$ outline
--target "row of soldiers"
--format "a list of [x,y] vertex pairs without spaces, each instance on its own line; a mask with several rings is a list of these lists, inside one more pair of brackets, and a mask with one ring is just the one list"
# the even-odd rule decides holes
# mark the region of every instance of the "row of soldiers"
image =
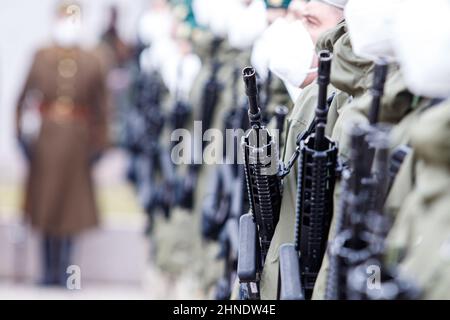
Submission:
[[[139,55],[135,101],[136,116],[130,111],[128,147],[133,156],[129,174],[151,219],[150,234],[155,243],[154,254],[157,265],[173,277],[193,277],[200,285],[199,289],[219,299],[413,299],[447,298],[447,260],[450,256],[446,217],[449,191],[448,105],[450,65],[445,53],[449,46],[450,3],[446,0],[425,3],[421,1],[325,0],[300,1],[222,0],[196,0],[187,3],[155,1],[153,10],[142,20],[140,36],[144,49]],[[170,132],[181,127],[193,134],[187,164],[172,164],[174,147],[178,141],[171,141]],[[221,149],[222,140],[212,137],[206,144],[201,138],[214,128],[224,133],[226,129],[245,129],[246,135],[237,135]],[[200,133],[195,130],[194,120],[202,121]],[[207,151],[226,150],[219,157]],[[209,165],[208,157],[222,160]]]

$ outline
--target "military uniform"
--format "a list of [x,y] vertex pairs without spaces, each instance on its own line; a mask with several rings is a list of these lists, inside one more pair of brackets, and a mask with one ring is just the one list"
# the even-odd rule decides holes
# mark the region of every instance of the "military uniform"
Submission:
[[91,172],[93,162],[108,145],[107,114],[107,97],[103,71],[99,62],[93,54],[77,47],[66,47],[52,46],[40,50],[36,53],[32,66],[17,104],[17,128],[19,139],[22,135],[21,121],[23,111],[29,101],[29,95],[33,95],[41,116],[41,126],[37,139],[30,147],[30,165],[26,185],[24,212],[27,221],[42,234],[43,271],[42,284],[49,285],[66,285],[66,269],[71,263],[72,241],[73,237],[88,229],[97,226],[99,218]]
[[[224,121],[229,112],[236,107],[240,97],[244,96],[244,87],[241,78],[241,71],[244,66],[248,65],[249,57],[248,52],[241,52],[230,47],[227,41],[223,41],[220,52],[217,56],[222,65],[218,72],[218,80],[222,87],[212,120],[212,128],[219,129],[222,133],[224,126]],[[224,272],[224,265],[223,260],[219,260],[220,244],[215,242],[206,242],[203,238],[198,252],[201,257],[201,262],[197,264],[199,267],[198,273],[204,288],[208,291],[213,287]],[[205,164],[201,172],[197,186],[196,198],[194,212],[197,219],[197,234],[201,233],[202,208],[205,198],[213,196],[214,190],[209,189],[211,178],[220,165],[213,165]],[[218,146],[219,140],[212,142],[208,142],[208,144]],[[221,147],[225,147],[225,140]],[[238,98],[237,102],[235,98]]]
[[[371,96],[368,90],[372,83],[372,76],[373,64],[369,61],[358,58],[352,52],[348,35],[344,34],[336,42],[334,48],[334,58],[332,66],[331,81],[334,86],[350,95],[353,99],[349,101],[347,96],[338,93],[330,108],[328,116],[327,133],[334,141],[338,141],[340,158],[344,160],[348,157],[349,146],[344,131],[345,125],[351,122],[367,122],[367,116],[370,108]],[[406,88],[396,66],[392,66],[386,85],[386,93],[382,101],[382,107],[380,113],[380,121],[393,124],[398,122],[411,111],[413,97]],[[271,247],[275,245],[293,241],[293,229],[295,216],[296,182],[295,178],[292,174],[284,180],[285,188],[280,219]],[[277,264],[278,254],[270,249],[268,257],[272,259],[266,264],[263,274],[262,291],[264,295],[267,289],[273,294],[266,298],[274,298],[277,286],[273,279],[277,279]],[[296,137],[314,118],[312,105],[309,119],[291,134],[292,120],[290,120],[285,158],[285,162],[292,153],[289,149],[295,148]],[[325,287],[325,278],[328,262],[327,256],[325,256],[322,268],[317,281],[313,299],[321,298]],[[340,193],[339,182],[335,189],[334,201],[335,209],[338,202]],[[393,148],[402,140],[397,133],[397,142],[393,144]],[[326,37],[330,37],[330,33],[322,39],[322,47]],[[296,117],[296,107],[291,117]],[[334,222],[331,228],[331,236],[333,233]],[[304,90],[312,90],[312,85]],[[310,104],[305,102],[303,108]],[[280,240],[282,234],[286,239]],[[337,28],[345,28],[343,24]],[[270,262],[275,265],[270,267]],[[300,98],[304,97],[305,91]],[[426,102],[423,100],[422,105]],[[288,215],[289,219],[285,220]]]
[[78,48],[65,49],[56,46],[39,50],[35,56],[32,66],[17,105],[17,118],[19,123],[27,94],[32,91],[39,92],[42,97],[39,107],[42,115],[41,130],[33,149],[26,191],[25,211],[33,226],[46,234],[57,236],[67,236],[77,234],[89,228],[96,226],[98,222],[98,214],[91,175],[91,162],[107,145],[107,98],[103,72],[98,61],[93,54]]
[[[409,138],[409,132],[418,116],[429,104],[429,99],[417,99],[407,89],[398,66],[391,64],[390,69],[385,86],[385,92],[382,98],[378,122],[394,126],[391,135],[391,153],[395,152],[399,146],[407,143]],[[367,121],[372,99],[370,92],[366,89],[366,93],[355,98],[346,108],[337,121],[332,137],[335,141],[339,141],[339,157],[344,162],[348,159],[349,145],[348,138],[345,133],[345,126],[351,123],[367,123]],[[402,170],[401,174],[396,177],[394,185],[389,194],[386,206],[389,213],[395,217],[398,207],[410,189],[411,185],[408,181],[411,181],[411,176],[406,177],[407,169]],[[326,254],[317,280],[313,298],[318,299],[323,298],[325,287],[325,281],[328,265],[328,257]],[[337,183],[334,197],[335,201],[334,205],[336,214],[338,202],[339,204],[340,192],[339,183]],[[366,76],[364,79],[367,89],[371,86],[372,81],[372,77]],[[334,232],[334,218],[329,236],[333,238]],[[408,164],[408,158],[405,163]]]
[[[207,187],[211,173],[215,170],[217,166],[205,165],[199,172],[195,193],[194,208],[192,213],[176,208],[173,212],[170,220],[166,221],[161,217],[156,220],[157,227],[154,238],[158,246],[156,253],[156,262],[158,267],[174,276],[182,274],[198,279],[201,289],[206,292],[210,290],[222,273],[223,263],[216,259],[219,251],[218,243],[206,242],[202,237],[201,231],[202,207],[203,201],[209,191]],[[235,88],[232,80],[235,69],[247,64],[248,54],[241,54],[236,50],[231,48],[224,39],[220,42],[214,56],[211,56],[215,40],[213,35],[207,31],[195,30],[193,34],[194,48],[202,61],[202,67],[192,87],[190,98],[190,103],[192,107],[192,120],[188,122],[187,129],[193,132],[193,121],[202,119],[201,111],[203,100],[203,92],[205,84],[211,76],[213,62],[218,62],[220,66],[217,72],[217,80],[221,86],[217,103],[210,127],[222,130],[225,115],[233,106],[233,96]],[[238,97],[243,94],[243,86],[238,85],[242,82],[237,82]],[[198,141],[200,137],[192,137]]]
[[[279,246],[285,243],[292,243],[294,239],[295,212],[295,208],[297,188],[297,169],[295,164],[290,174],[284,179],[283,196],[281,207],[280,216],[265,263],[262,275],[261,284],[261,299],[276,299],[278,287],[278,250]],[[314,119],[317,102],[317,98],[318,88],[317,84],[313,83],[305,88],[301,93],[287,121],[286,143],[283,158],[284,162],[287,162],[296,149],[297,136],[308,128]],[[337,113],[340,112],[341,106],[347,101],[348,97],[345,92],[336,89],[330,86],[328,92],[329,96],[336,94],[330,107],[330,111],[328,117],[327,132],[330,133],[335,121]],[[324,35],[317,46],[319,50],[324,49],[332,49],[333,45],[344,33],[344,29],[345,25],[343,23]]]
[[414,189],[407,198],[388,237],[388,250],[391,258],[396,257],[392,262],[400,263],[400,271],[416,283],[422,291],[422,299],[450,299],[448,288],[449,284],[449,268],[450,250],[448,210],[450,203],[450,151],[449,142],[450,131],[449,102],[447,101],[426,112],[412,129],[411,138],[411,143],[414,149],[416,161],[420,168],[416,173],[416,183]]

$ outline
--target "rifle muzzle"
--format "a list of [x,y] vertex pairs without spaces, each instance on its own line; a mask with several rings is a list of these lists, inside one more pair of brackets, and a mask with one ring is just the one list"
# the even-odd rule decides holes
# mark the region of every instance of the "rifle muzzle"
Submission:
[[246,94],[248,98],[249,104],[249,114],[250,122],[253,123],[260,121],[261,116],[260,109],[258,106],[258,92],[256,80],[256,71],[251,67],[244,68],[242,73],[243,75],[243,80],[245,84]]

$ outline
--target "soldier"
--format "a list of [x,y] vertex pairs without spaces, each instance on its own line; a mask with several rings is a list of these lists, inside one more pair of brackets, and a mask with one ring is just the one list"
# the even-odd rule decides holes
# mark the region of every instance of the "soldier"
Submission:
[[[284,243],[293,242],[294,236],[295,203],[297,186],[296,181],[297,173],[294,165],[292,172],[284,179],[284,188],[280,216],[264,267],[261,282],[261,299],[276,299],[278,291],[278,247]],[[316,48],[333,50],[333,46],[345,33],[345,24],[339,22],[343,17],[343,7],[347,1],[312,1],[307,4],[305,8],[311,8],[304,17],[309,29],[323,34],[317,44]],[[341,65],[337,64],[333,66],[332,79],[332,84],[342,90],[338,90],[330,108],[327,132],[330,133],[334,122],[331,118],[336,118],[341,107],[348,99],[347,91],[353,88],[352,94],[361,94],[364,89],[358,81],[370,64],[349,55],[346,48],[347,56],[343,56]],[[308,85],[301,93],[287,122],[286,141],[283,159],[286,163],[296,148],[296,142],[298,134],[306,130],[313,121],[315,108],[317,101],[317,84]],[[329,31],[329,17],[333,17],[335,27]],[[329,90],[330,97],[332,92],[337,90]],[[304,79],[306,85],[307,80],[312,81],[312,79]],[[315,25],[319,28],[320,32],[316,30]],[[359,67],[366,68],[359,71]]]
[[[192,30],[195,25],[195,21],[188,22],[189,14],[189,7],[183,5],[183,8],[179,7],[174,10],[179,12],[173,40],[175,47],[171,55],[166,55],[164,60],[160,67],[160,72],[170,92],[170,105],[172,109],[166,112],[166,128],[163,141],[168,145],[169,151],[174,142],[169,141],[172,131],[176,129],[176,122],[183,121],[182,128],[192,130],[192,106],[189,102],[189,94],[193,83],[201,67],[201,63],[199,58],[194,52],[191,44]],[[153,238],[157,245],[155,261],[160,270],[170,276],[174,281],[182,279],[194,279],[199,256],[194,254],[200,235],[196,227],[196,222],[193,218],[193,213],[189,211],[189,203],[178,203],[179,207],[173,209],[169,220],[165,219],[158,219]],[[187,178],[189,167],[182,165],[176,166],[179,185],[173,192],[181,194],[186,191],[182,186]],[[193,291],[201,291],[197,288],[189,288]],[[191,198],[185,201],[192,202]],[[180,115],[182,119],[176,120]]]
[[[279,26],[284,24],[279,22],[286,17],[291,0],[277,1],[265,0],[266,10],[266,17],[267,29],[258,37],[253,46],[251,56],[251,65],[256,69],[260,82],[262,85],[260,91],[265,92],[265,96],[261,100],[262,107],[268,116],[272,115],[275,108],[280,105],[284,105],[291,109],[293,98],[296,94],[293,88],[277,76],[272,74],[269,69],[269,60],[272,55],[272,50],[277,40],[275,34]],[[290,98],[289,94],[293,95]]]
[[[192,87],[191,99],[194,110],[194,120],[202,120],[202,133],[211,128],[222,131],[224,127],[224,120],[229,112],[234,108],[234,97],[237,92],[244,92],[238,81],[234,81],[236,72],[243,65],[247,64],[248,54],[243,53],[235,47],[231,46],[228,40],[228,27],[231,18],[236,11],[238,1],[219,0],[211,3],[212,7],[207,19],[206,23],[211,34],[203,37],[209,37],[210,50],[197,79],[198,83]],[[202,239],[198,244],[196,254],[201,262],[197,265],[197,272],[202,283],[202,287],[207,291],[211,290],[223,272],[223,262],[216,259],[220,249],[220,244]],[[205,209],[205,205],[212,197],[217,197],[216,190],[211,190],[210,184],[219,166],[207,162],[199,173],[195,201],[194,212],[198,234],[205,233],[205,220],[202,213]],[[216,98],[208,108],[208,115],[204,113],[207,99],[211,99],[213,92],[207,93],[205,85],[209,82],[217,84]],[[219,150],[221,146],[219,141],[214,140],[204,145],[205,151],[215,148]],[[212,161],[208,156],[206,151],[204,161]],[[201,5],[205,6],[202,10],[208,9],[202,1]],[[202,150],[199,145],[196,150]]]
[[[234,111],[240,112],[242,106],[242,102],[240,98],[244,96],[243,84],[240,80],[241,71],[243,66],[248,65],[249,61],[249,52],[253,45],[253,42],[262,31],[264,26],[271,23],[276,19],[285,15],[287,7],[290,1],[274,2],[276,1],[266,1],[267,10],[263,8],[260,0],[250,1],[246,1],[247,9],[239,13],[239,9],[235,9],[235,15],[241,14],[240,22],[236,26],[234,22],[237,18],[231,18],[229,23],[227,36],[228,36],[230,46],[235,57],[224,64],[222,71],[228,70],[232,73],[222,81],[223,90],[219,99],[217,112],[213,127],[217,129],[223,129],[225,124],[224,120],[229,118],[230,114]],[[266,109],[265,114],[269,120],[271,112],[275,105],[288,103],[290,99],[286,90],[280,79],[274,77],[273,81],[269,81],[269,85],[263,90],[264,94],[261,98]],[[233,199],[228,200],[229,194],[227,182],[232,181],[235,177],[224,178],[224,184],[221,190],[209,187],[207,192],[204,193],[204,198],[206,209],[213,212],[223,210],[222,206],[229,205],[228,201],[233,202]],[[230,166],[224,165],[206,167],[205,175],[212,184],[215,180],[210,177],[219,175],[225,171],[224,175],[229,175],[226,170]],[[226,245],[221,235],[221,249]],[[210,26],[214,33],[216,28],[214,24]],[[225,227],[218,232],[223,235]],[[218,289],[219,291],[228,292],[228,288],[225,290]],[[202,228],[204,228],[205,219],[203,219]],[[220,285],[223,289],[224,282],[222,281]],[[208,207],[213,201],[213,207]],[[232,208],[227,208],[229,213]],[[214,202],[216,198],[220,199],[214,203]],[[225,296],[230,295],[227,292]],[[229,282],[226,287],[230,286]],[[204,264],[212,264],[208,262]],[[221,10],[221,13],[226,10]]]
[[[28,95],[33,92],[38,93],[40,100],[35,102],[39,107],[42,123],[39,135],[32,149],[30,168],[26,187],[25,214],[32,226],[42,233],[43,285],[65,285],[66,268],[71,264],[71,254],[74,237],[98,224],[98,213],[91,174],[92,166],[107,146],[107,108],[104,76],[99,62],[95,56],[80,47],[80,34],[81,10],[78,4],[69,2],[59,4],[56,12],[52,45],[37,51],[17,105],[17,135],[21,136],[21,120],[23,107]],[[73,21],[73,13],[79,20]]]
[[[420,114],[435,103],[429,99],[410,92],[404,82],[402,73],[395,61],[397,56],[393,47],[395,43],[392,38],[392,26],[395,20],[395,13],[399,11],[403,1],[368,1],[364,2],[350,1],[346,8],[346,20],[349,26],[350,37],[355,53],[368,59],[377,61],[381,59],[390,62],[384,93],[381,103],[377,121],[394,125],[391,135],[391,154],[390,171],[391,179],[395,179],[386,204],[386,211],[394,217],[410,188],[412,179],[410,167],[411,161],[405,160],[406,166],[402,162],[405,155],[405,148],[410,139],[410,132]],[[367,123],[370,111],[371,92],[367,93],[353,100],[343,111],[338,118],[332,135],[340,144],[340,157],[344,164],[348,157],[348,140],[342,129],[349,123]],[[315,289],[315,298],[323,298],[324,284],[324,279],[328,266],[328,256],[326,256]],[[338,185],[335,191],[335,206],[340,193]],[[329,237],[333,237],[335,231],[332,227]],[[397,170],[400,165],[403,166],[397,176]],[[408,155],[406,159],[412,159]]]
[[[449,99],[450,91],[449,83],[450,66],[446,53],[450,46],[449,22],[450,8],[448,1],[438,1],[426,7],[419,1],[412,1],[402,7],[393,31],[396,51],[408,88],[416,94],[445,101],[423,112],[411,130],[410,139],[413,153],[411,169],[414,183],[412,192],[408,195],[403,204],[388,238],[390,263],[400,263],[400,270],[420,287],[423,299],[448,299],[449,274],[448,263],[450,257],[448,232],[449,228],[448,217],[448,207],[450,203],[450,151],[448,142],[450,135]],[[426,47],[418,47],[416,43],[427,43]],[[433,59],[428,55],[433,51]],[[422,23],[418,24],[419,18]]]

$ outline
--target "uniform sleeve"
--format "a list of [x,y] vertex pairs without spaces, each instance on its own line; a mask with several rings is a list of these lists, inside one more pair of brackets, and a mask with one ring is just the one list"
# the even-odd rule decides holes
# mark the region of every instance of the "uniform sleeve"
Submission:
[[23,109],[24,102],[26,95],[36,84],[36,75],[38,72],[38,67],[40,63],[41,55],[41,51],[37,51],[34,55],[32,63],[26,78],[22,89],[20,93],[17,101],[15,122],[16,128],[16,134],[18,138],[21,131],[21,121]]

